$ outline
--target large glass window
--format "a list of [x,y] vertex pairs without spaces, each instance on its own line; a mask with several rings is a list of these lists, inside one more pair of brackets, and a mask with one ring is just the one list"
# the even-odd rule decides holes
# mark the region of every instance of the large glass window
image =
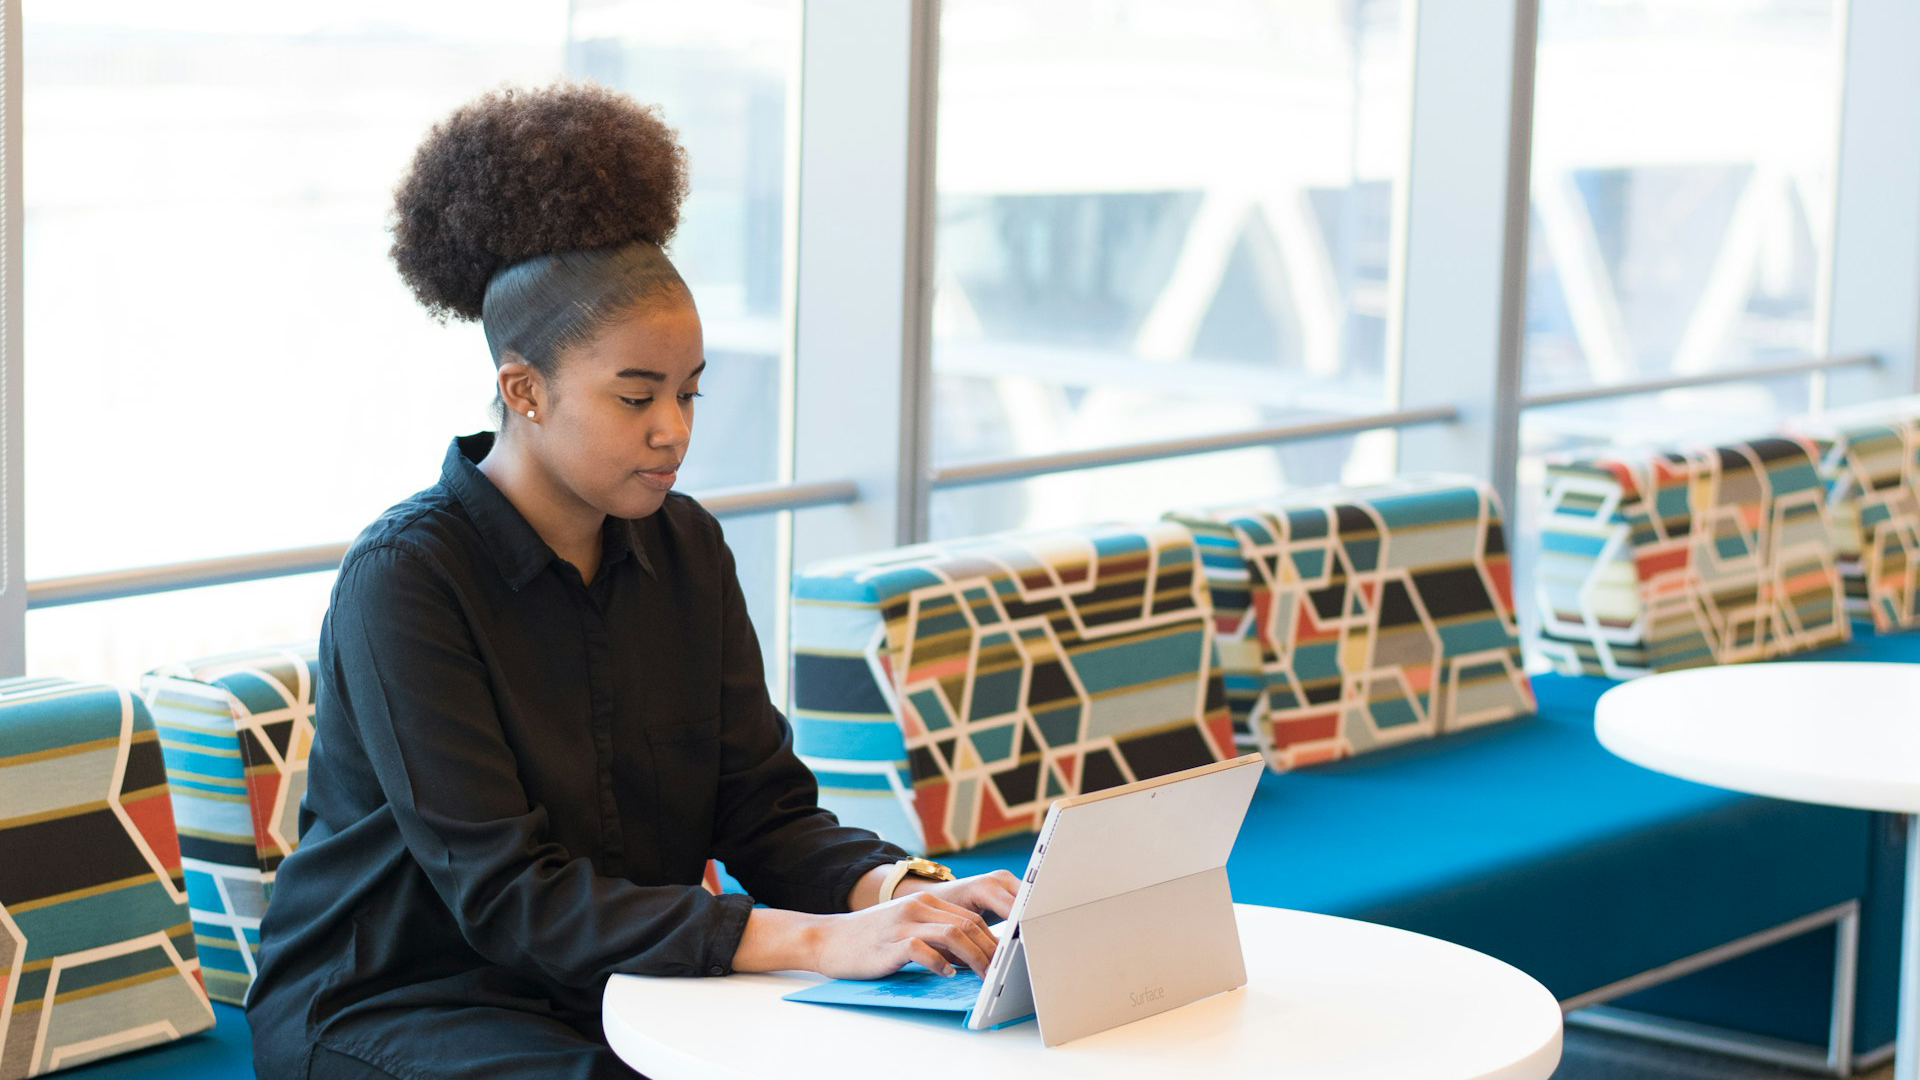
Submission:
[[1614,0],[1545,0],[1540,15],[1532,165],[1532,207],[1525,346],[1527,388],[1545,390],[1705,372],[1801,358],[1815,349],[1822,266],[1831,247],[1831,211],[1840,91],[1837,0],[1664,0],[1656,4]]
[[[491,368],[478,327],[436,325],[415,305],[386,258],[389,194],[426,129],[457,104],[501,83],[540,85],[562,75],[593,78],[662,106],[690,153],[693,192],[673,251],[703,310],[711,369],[683,485],[692,491],[779,478],[785,423],[779,323],[786,100],[796,48],[798,0],[728,0],[694,6],[654,0],[279,4],[194,0],[158,5],[125,0],[28,0],[23,11],[26,236],[27,570],[29,580],[348,540],[392,502],[434,482],[448,438],[490,426]],[[187,608],[162,619],[141,616],[155,604],[101,603],[30,616],[30,670],[130,679],[138,670],[74,671],[80,640],[100,655],[147,664],[226,644],[257,643],[270,626],[318,627],[325,591],[305,588],[282,602],[304,605],[303,615]],[[770,518],[730,530],[763,619],[771,622],[776,531]]]
[[[1534,395],[1664,378],[1719,374],[1803,359],[1817,349],[1831,231],[1841,76],[1838,0],[1542,0],[1537,53],[1523,387]],[[1812,376],[1728,383],[1530,409],[1521,418],[1517,520],[1520,536],[1532,535],[1545,456],[1604,445],[1625,446],[1751,438],[1812,405]],[[1516,573],[1525,596],[1536,545],[1515,547]]]
[[[690,152],[694,184],[673,254],[701,304],[711,366],[683,486],[696,493],[790,478],[793,437],[787,234],[801,0],[491,0],[258,5],[231,0],[25,0],[27,577],[31,580],[347,540],[390,503],[433,481],[448,436],[489,425],[490,373],[478,329],[422,316],[386,260],[390,189],[430,123],[491,86],[587,76],[661,105]],[[1395,347],[1411,116],[1412,0],[944,0],[940,5],[935,221],[931,279],[931,460],[935,470],[1389,412],[1401,401]],[[1821,348],[1832,227],[1844,16],[1842,0],[1540,0],[1521,395],[1530,398],[1669,377],[1736,374],[1741,381],[1524,410],[1515,520],[1524,536],[1544,456],[1591,445],[1743,437],[1820,401],[1819,378],[1750,376]],[[1398,436],[1385,430],[961,486],[936,485],[926,514],[934,537],[1152,515],[1174,505],[1243,500],[1284,487],[1379,480],[1394,471]],[[30,670],[128,679],[145,664],[318,628],[327,575],[284,583],[37,611],[29,616]],[[727,523],[776,682],[790,514]]]
[[[1055,452],[1279,424],[1315,416],[1379,411],[1392,405],[1386,350],[1394,190],[1404,169],[1407,123],[1406,6],[1396,0],[1227,2],[947,0],[942,7],[933,324],[933,455],[938,464]],[[942,494],[934,508],[935,532],[968,533],[1011,524],[1117,516],[1140,499],[1114,500],[1112,486],[1090,475]],[[1284,452],[1250,452],[1218,458],[1245,491],[1341,477],[1353,439]],[[1186,465],[1114,470],[1113,477],[1160,488],[1146,503],[1177,501]]]

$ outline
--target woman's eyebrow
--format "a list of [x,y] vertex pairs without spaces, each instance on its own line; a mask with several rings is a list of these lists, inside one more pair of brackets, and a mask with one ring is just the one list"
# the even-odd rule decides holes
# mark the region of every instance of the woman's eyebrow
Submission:
[[[637,378],[653,382],[663,383],[669,380],[669,376],[664,373],[648,369],[626,368],[616,373],[616,378]],[[688,378],[698,377],[708,365],[704,360],[689,374]]]

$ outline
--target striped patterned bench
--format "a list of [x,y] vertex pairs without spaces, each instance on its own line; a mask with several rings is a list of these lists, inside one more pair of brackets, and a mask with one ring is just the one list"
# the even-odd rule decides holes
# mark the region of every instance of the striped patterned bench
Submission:
[[1257,747],[1276,771],[1338,759],[1399,743],[1529,714],[1535,707],[1519,651],[1506,548],[1497,501],[1489,488],[1467,477],[1413,477],[1385,486],[1297,491],[1258,507],[1171,515],[1196,534],[1214,599],[1215,623],[1229,706],[1241,744]]
[[193,660],[156,669],[142,679],[141,690],[160,732],[178,820],[194,929],[210,995],[219,1002],[243,1003],[254,974],[260,924],[278,865],[298,844],[298,810],[306,785],[306,763],[312,740],[313,691],[317,641]]
[[1811,439],[1819,457],[1820,474],[1825,485],[1838,566],[1850,616],[1871,622],[1877,633],[1920,627],[1920,400],[1908,399],[1903,402],[1797,421],[1793,430]]
[[822,803],[848,823],[870,828],[908,848],[937,854],[1037,828],[1051,799],[1223,759],[1234,752],[1223,692],[1211,655],[1209,601],[1191,534],[1172,522],[977,539],[902,549],[813,567],[797,575],[794,582],[792,715],[797,748],[819,777]]
[[178,843],[160,747],[151,718],[139,698],[110,686],[57,679],[0,679],[0,1080],[17,1080],[174,1040],[212,1027],[215,1019],[204,988],[189,918]]
[[1559,671],[1625,678],[1654,671],[1770,658],[1848,640],[1849,632],[1817,452],[1809,440],[1797,437],[1769,437],[1712,448],[1649,451],[1549,462],[1543,503],[1541,553],[1535,589],[1541,624],[1537,648]]

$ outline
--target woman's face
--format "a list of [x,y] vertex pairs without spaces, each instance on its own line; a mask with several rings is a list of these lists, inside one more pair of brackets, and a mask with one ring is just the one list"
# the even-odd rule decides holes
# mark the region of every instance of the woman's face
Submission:
[[690,299],[645,301],[589,342],[560,354],[556,379],[549,380],[546,414],[540,418],[542,456],[559,481],[594,509],[620,518],[640,518],[654,513],[662,503],[688,450],[700,375],[706,368],[700,320]]

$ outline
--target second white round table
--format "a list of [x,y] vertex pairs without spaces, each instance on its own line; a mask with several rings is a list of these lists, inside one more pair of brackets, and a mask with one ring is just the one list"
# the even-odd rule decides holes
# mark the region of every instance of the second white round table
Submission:
[[1709,667],[1649,675],[1607,690],[1596,705],[1596,736],[1609,751],[1629,761],[1680,778],[1734,790],[1804,802],[1908,815],[1907,871],[1895,1080],[1920,1080],[1920,816],[1920,699],[1920,665],[1895,663],[1781,662]]

